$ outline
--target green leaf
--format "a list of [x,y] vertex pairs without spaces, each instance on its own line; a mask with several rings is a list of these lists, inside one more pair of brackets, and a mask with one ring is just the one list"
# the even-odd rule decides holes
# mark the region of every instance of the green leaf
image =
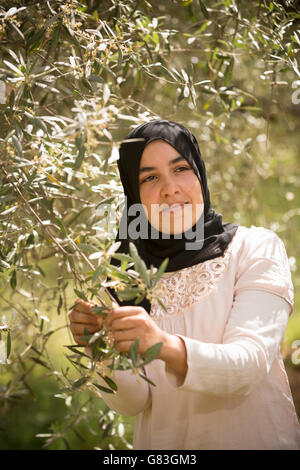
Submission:
[[68,356],[66,356],[71,363],[76,367],[79,367],[86,370],[89,370],[89,367],[86,366],[81,363],[77,363],[79,362],[73,360]]
[[12,137],[12,139],[14,144],[17,150],[20,157],[22,158],[23,156],[23,152],[22,147],[18,139],[14,134]]
[[163,343],[161,342],[155,344],[149,348],[143,353],[142,357],[144,361],[142,365],[145,365],[151,362],[159,356]]
[[103,271],[103,266],[101,265],[97,267],[94,272],[92,277],[91,281],[93,284],[99,280],[99,277],[100,275]]
[[118,47],[118,65],[121,65],[123,62],[123,56],[122,51],[120,47]]
[[111,393],[109,394],[115,393],[114,390],[113,390],[109,388],[104,387],[99,384],[93,382],[92,384],[101,391],[107,393]]
[[111,378],[107,376],[103,376],[101,375],[102,378],[108,385],[112,390],[117,391],[118,389],[117,385]]
[[158,297],[157,300],[160,305],[163,309],[165,311],[167,311],[167,309],[163,302],[162,302]]
[[168,75],[169,78],[171,78],[176,82],[178,82],[178,79],[176,77],[171,71],[161,64],[159,64],[160,67],[165,74]]
[[132,257],[135,263],[135,267],[136,271],[140,274],[145,283],[147,287],[151,287],[151,284],[146,265],[144,261],[140,258],[137,250],[135,246],[131,241],[129,245],[130,254]]
[[85,348],[85,346],[75,345],[72,345],[68,346],[64,346],[67,348],[72,351],[72,352],[77,354],[83,357],[90,359],[90,357],[86,354],[81,351],[80,352],[80,348]]
[[61,29],[62,25],[62,22],[60,22],[56,28],[55,28],[52,36],[51,45],[51,51],[54,52],[57,46],[59,39]]
[[126,281],[128,282],[130,280],[130,276],[127,274],[126,273],[115,270],[112,270],[111,273],[111,277]]
[[86,77],[82,77],[81,79],[81,83],[83,84],[85,88],[89,90],[91,92],[93,92],[93,89],[89,81]]
[[10,332],[8,329],[7,338],[7,342],[6,349],[7,353],[5,354],[7,354],[7,358],[8,358],[11,352],[11,337]]
[[14,107],[15,98],[15,94],[14,90],[12,90],[9,97],[9,107],[12,108]]
[[169,262],[169,258],[166,258],[160,266],[154,277],[153,281],[154,285],[153,288],[156,285],[160,278],[163,274],[165,271],[167,267]]
[[55,217],[55,220],[60,229],[64,235],[67,235],[67,231],[64,225],[61,220],[57,217]]
[[74,388],[78,388],[84,384],[88,381],[89,377],[81,377],[81,378],[75,381],[72,386]]
[[147,41],[143,40],[144,43],[148,53],[151,60],[152,62],[153,60],[153,59],[151,51],[148,45]]
[[51,370],[51,369],[45,362],[40,359],[35,357],[31,357],[30,359],[34,362],[38,364],[44,366],[42,367],[46,367],[46,368]]
[[102,77],[98,75],[94,74],[91,74],[89,77],[89,82],[97,82],[102,84],[103,82],[104,84],[104,81]]
[[109,204],[115,200],[115,196],[111,196],[113,197],[106,198],[100,202],[100,203],[96,205],[96,209],[97,209],[103,204]]
[[109,99],[110,95],[111,91],[110,93],[110,88],[108,83],[105,83],[103,89],[103,99],[104,105],[106,105]]
[[224,83],[226,87],[230,82],[232,78],[232,75],[234,63],[234,58],[232,57],[229,62],[229,63],[226,68],[224,76]]
[[10,27],[16,31],[19,36],[20,36],[22,40],[25,40],[25,36],[23,34],[17,26],[12,20],[7,26],[9,25],[9,27]]
[[59,300],[57,308],[57,313],[59,316],[61,312],[61,308],[63,304],[63,299],[61,293],[59,296]]
[[14,128],[5,138],[3,141],[4,142],[1,142],[0,148],[2,148],[9,139],[11,137],[15,134],[16,130]]
[[48,130],[44,122],[40,119],[36,117],[33,117],[33,123],[36,127],[41,129],[42,130],[46,133],[47,136],[48,134]]
[[135,299],[138,295],[142,294],[142,292],[140,288],[134,287],[130,288],[129,286],[129,288],[125,288],[122,290],[118,290],[117,293],[118,296],[121,300],[128,301]]
[[7,60],[3,60],[3,63],[6,65],[15,72],[18,76],[22,77],[23,75],[23,74],[20,69],[13,64]]
[[139,338],[135,341],[136,342],[131,345],[129,354],[133,364],[135,367],[137,364],[138,354],[140,341]]
[[107,307],[99,306],[98,305],[91,308],[91,312],[96,315],[98,315],[105,318],[107,317]]
[[84,158],[85,153],[85,149],[86,150],[84,145],[82,145],[79,150],[78,154],[73,167],[74,170],[78,170],[80,168]]
[[123,262],[124,261],[131,262],[131,257],[125,254],[121,253],[113,253],[112,256],[112,258],[118,259],[118,260]]
[[80,290],[74,288],[74,291],[77,296],[81,299],[87,302],[88,302],[88,300],[84,293],[82,291],[78,291]]
[[137,305],[142,302],[142,301],[145,297],[145,295],[146,294],[142,293],[138,296],[137,296],[134,303],[136,304],[134,305]]
[[12,273],[10,280],[10,284],[13,290],[14,288],[15,290],[17,283],[16,270],[15,269]]
[[8,209],[2,212],[1,211],[1,216],[4,216],[15,211],[18,207],[18,205],[10,207]]
[[199,0],[200,7],[203,14],[206,19],[210,18],[209,17],[209,14],[207,9],[203,1],[201,0]]
[[150,384],[154,386],[156,386],[154,382],[149,379],[149,378],[144,375],[140,373],[139,372],[139,376],[149,383]]

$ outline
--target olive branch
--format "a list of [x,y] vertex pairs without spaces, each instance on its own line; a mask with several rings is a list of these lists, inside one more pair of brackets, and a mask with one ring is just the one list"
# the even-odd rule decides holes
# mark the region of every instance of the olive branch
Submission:
[[[85,279],[77,273],[73,265],[73,259],[70,265],[74,278],[81,286],[86,285],[86,290],[74,288],[75,295],[88,302],[88,294],[98,302],[92,309],[92,313],[104,317],[112,307],[112,302],[117,302],[106,287],[114,287],[120,300],[132,300],[136,304],[140,303],[145,297],[151,300],[156,299],[165,310],[165,306],[155,294],[155,287],[167,267],[168,259],[164,261],[158,269],[152,266],[148,270],[133,243],[129,244],[129,254],[116,253],[120,243],[114,243],[104,255],[100,266],[95,267],[91,261],[68,234],[61,221],[56,218],[57,223],[67,242],[88,266],[90,271]],[[77,370],[84,370],[83,375],[70,385],[72,389],[76,389],[94,380],[95,374],[99,374],[107,384],[108,388],[101,385],[96,382],[91,383],[102,392],[113,393],[117,391],[117,386],[111,377],[101,369],[101,364],[105,363],[112,375],[113,370],[132,370],[149,383],[155,385],[145,374],[143,367],[158,357],[163,343],[155,344],[146,350],[143,354],[139,354],[139,338],[132,344],[129,353],[121,353],[117,351],[111,339],[110,332],[103,326],[93,336],[86,330],[81,339],[87,343],[91,351],[91,356],[82,351],[83,345],[69,345],[65,346],[72,354],[66,357]],[[70,261],[70,254],[50,229],[46,226],[19,189],[18,185],[2,165],[2,170],[14,190],[23,203],[26,210],[32,214],[48,239],[56,245],[58,250]],[[10,332],[7,328],[7,358],[11,349],[11,337]],[[112,257],[120,261],[120,267],[113,266],[109,263]],[[105,276],[112,280],[108,282],[98,281]],[[83,358],[89,360],[88,366],[82,363]],[[107,361],[111,362],[107,366]]]

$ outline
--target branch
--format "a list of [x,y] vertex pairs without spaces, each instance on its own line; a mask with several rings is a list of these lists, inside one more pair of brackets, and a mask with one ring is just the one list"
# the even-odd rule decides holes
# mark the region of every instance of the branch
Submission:
[[[48,228],[44,225],[42,220],[29,203],[25,198],[14,181],[10,177],[2,164],[1,168],[6,177],[8,182],[12,185],[15,191],[24,203],[26,208],[27,208],[38,222],[49,239],[53,240],[53,241],[61,252],[69,259],[69,254],[64,248],[60,242],[49,232]],[[86,263],[92,271],[95,271],[95,267],[85,254],[71,238],[66,234],[66,239]],[[70,262],[70,267],[75,278],[77,280],[81,283],[82,279],[76,272]],[[115,302],[115,300],[107,289],[104,289],[109,299]]]

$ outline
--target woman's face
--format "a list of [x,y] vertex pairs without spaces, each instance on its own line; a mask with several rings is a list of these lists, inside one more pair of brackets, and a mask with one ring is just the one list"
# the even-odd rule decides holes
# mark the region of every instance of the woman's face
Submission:
[[204,206],[200,182],[187,160],[181,156],[177,150],[163,140],[156,140],[147,145],[142,155],[139,171],[139,178],[140,198],[143,205],[145,206],[146,214],[150,223],[161,232],[169,234],[176,234],[184,232],[193,227],[202,214]]

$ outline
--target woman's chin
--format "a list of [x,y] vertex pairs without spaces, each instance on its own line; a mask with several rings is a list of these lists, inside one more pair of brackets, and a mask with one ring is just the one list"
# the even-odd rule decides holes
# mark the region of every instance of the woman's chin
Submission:
[[192,228],[193,224],[191,221],[187,222],[184,221],[183,218],[180,219],[176,218],[175,219],[170,221],[170,222],[161,223],[159,227],[159,231],[167,235],[177,235],[182,234]]

